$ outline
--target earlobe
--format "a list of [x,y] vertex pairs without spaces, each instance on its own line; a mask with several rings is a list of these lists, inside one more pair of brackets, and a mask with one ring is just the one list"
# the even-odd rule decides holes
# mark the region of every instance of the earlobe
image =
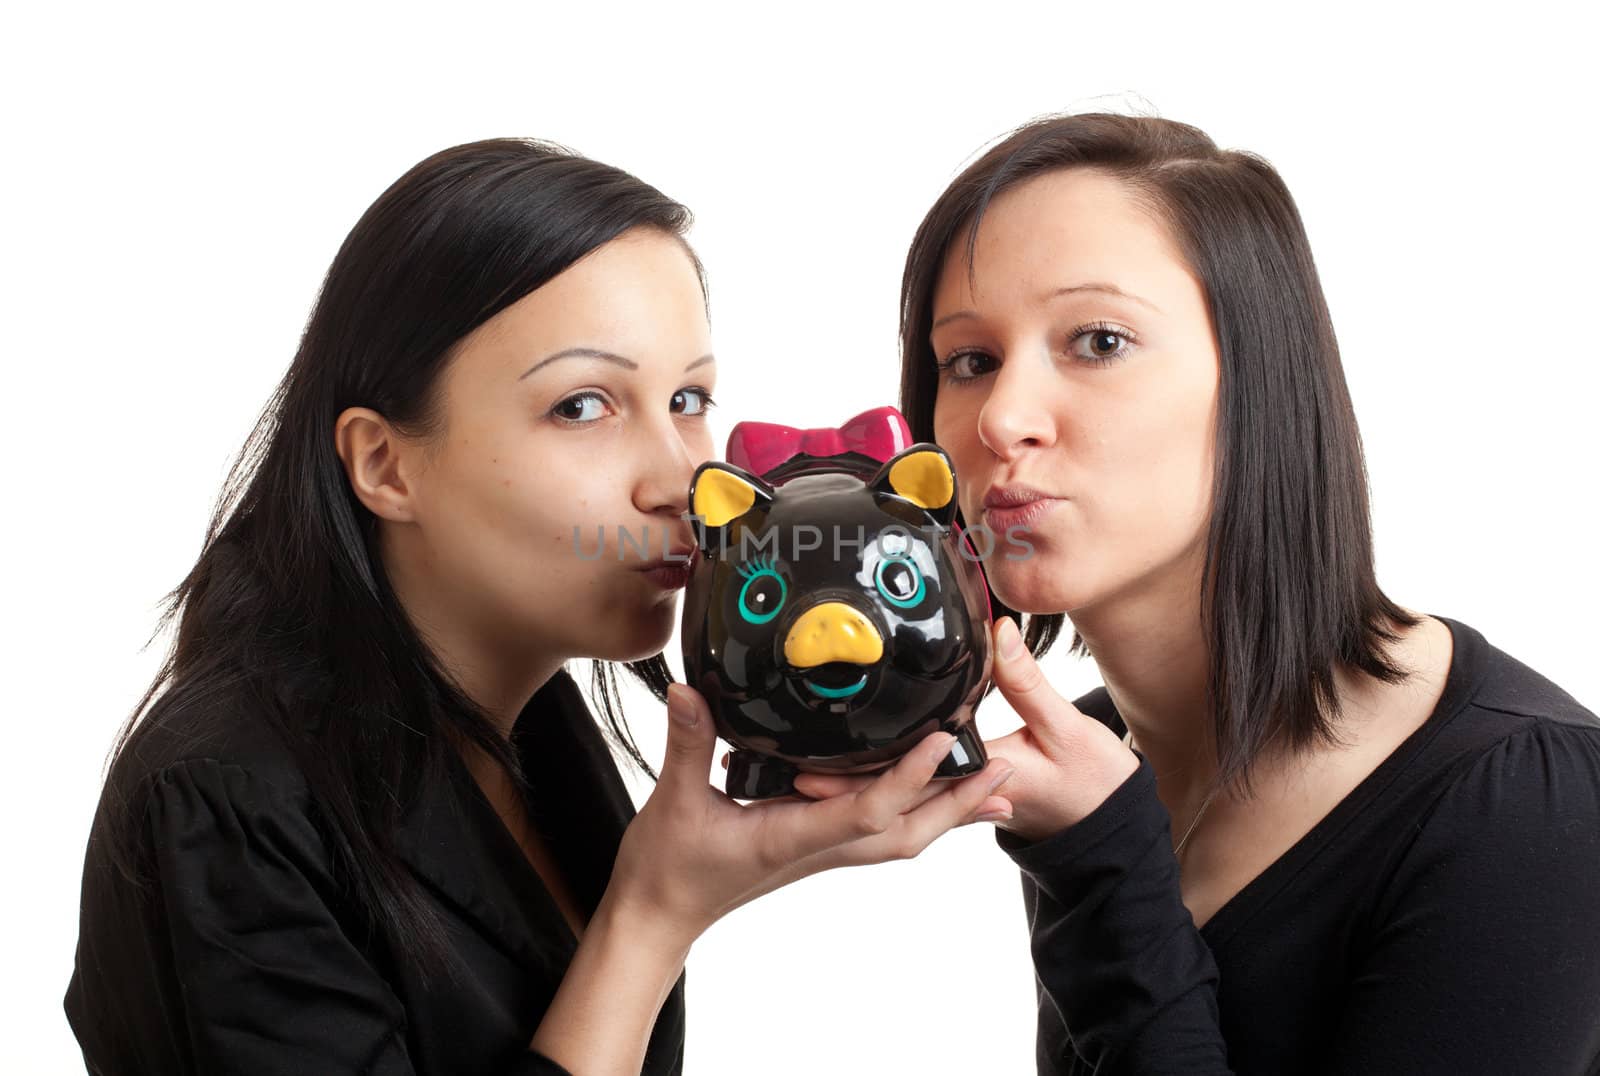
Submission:
[[334,434],[336,451],[342,461],[347,479],[354,494],[368,510],[380,518],[398,522],[409,521],[413,518],[410,487],[405,478],[405,456],[396,434],[384,418],[371,408],[353,407],[343,411],[336,421]]

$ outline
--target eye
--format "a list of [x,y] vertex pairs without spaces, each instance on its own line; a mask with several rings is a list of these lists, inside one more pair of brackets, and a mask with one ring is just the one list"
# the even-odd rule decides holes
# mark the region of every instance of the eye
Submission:
[[680,390],[672,396],[671,410],[675,413],[681,413],[692,416],[704,414],[716,403],[709,391],[699,386]]
[[1074,356],[1092,364],[1106,364],[1124,359],[1134,344],[1131,333],[1111,324],[1098,322],[1077,327],[1069,336],[1069,350]]
[[936,363],[937,370],[946,375],[951,382],[963,382],[977,379],[994,368],[994,358],[981,351],[972,350],[958,352]]
[[553,406],[550,413],[565,421],[574,424],[586,424],[604,417],[606,402],[603,396],[594,392],[583,392],[565,398]]
[[781,609],[786,597],[786,585],[780,575],[770,568],[760,568],[748,578],[741,589],[739,596],[739,608],[742,617],[751,624],[763,624],[773,619]]
[[890,557],[879,562],[875,575],[875,584],[880,594],[893,605],[903,608],[913,606],[922,600],[925,590],[923,577],[913,561],[904,558]]

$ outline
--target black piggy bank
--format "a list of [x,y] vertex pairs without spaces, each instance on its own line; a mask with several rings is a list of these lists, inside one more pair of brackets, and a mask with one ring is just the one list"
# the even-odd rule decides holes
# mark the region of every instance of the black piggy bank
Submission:
[[726,462],[708,461],[696,470],[688,495],[699,546],[685,594],[681,634],[686,678],[709,702],[719,735],[733,746],[725,788],[735,798],[753,800],[791,794],[797,771],[860,775],[885,769],[928,734],[943,728],[958,738],[935,776],[958,777],[982,770],[987,756],[972,722],[976,706],[991,685],[990,600],[981,564],[956,522],[955,475],[946,453],[930,443],[910,444],[909,428],[898,410],[886,407],[863,413],[837,429],[800,430],[772,424],[741,422],[730,435]]

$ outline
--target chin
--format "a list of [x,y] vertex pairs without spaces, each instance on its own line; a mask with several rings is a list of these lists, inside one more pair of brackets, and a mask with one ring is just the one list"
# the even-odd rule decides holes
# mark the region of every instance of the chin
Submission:
[[677,602],[672,600],[625,618],[634,630],[601,641],[593,657],[614,662],[631,662],[655,656],[663,652],[671,640],[677,621]]
[[1037,555],[1025,561],[993,561],[991,566],[986,565],[989,584],[996,597],[1008,607],[1021,613],[1039,615],[1063,613],[1080,606],[1093,596],[1082,578],[1074,577],[1052,555]]
[[592,659],[617,663],[629,663],[653,657],[664,652],[668,640],[664,640],[657,644],[636,643],[629,641],[601,649],[589,655]]

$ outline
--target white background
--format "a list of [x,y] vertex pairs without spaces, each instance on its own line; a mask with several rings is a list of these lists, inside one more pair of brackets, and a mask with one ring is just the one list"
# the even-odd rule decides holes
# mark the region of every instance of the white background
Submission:
[[[412,163],[445,146],[499,134],[544,136],[635,172],[697,212],[693,239],[711,274],[715,347],[722,366],[717,444],[741,417],[820,426],[895,398],[897,285],[908,240],[927,205],[978,147],[1037,113],[1102,107],[1160,113],[1272,160],[1299,201],[1330,303],[1369,457],[1381,582],[1401,604],[1463,619],[1594,707],[1600,704],[1591,616],[1600,592],[1594,560],[1596,230],[1592,35],[1576,26],[1578,5],[1285,6],[1084,4],[888,8],[858,4],[540,12],[532,6],[219,9],[77,6],[8,19],[4,52],[5,524],[4,655],[12,739],[4,755],[5,963],[0,1070],[17,1074],[83,1071],[60,1005],[72,965],[82,855],[111,737],[156,670],[166,638],[144,649],[159,598],[191,567],[225,469],[289,360],[327,263],[364,208]],[[697,944],[690,961],[688,1071],[696,1074],[1031,1072],[1032,986],[1016,873],[978,825],[948,836],[915,861],[812,878],[732,914]],[[664,715],[639,691],[629,710],[645,753],[659,759]],[[1094,685],[1094,669],[1053,654],[1046,664],[1063,695]],[[979,722],[991,738],[1016,725],[996,695]]]

